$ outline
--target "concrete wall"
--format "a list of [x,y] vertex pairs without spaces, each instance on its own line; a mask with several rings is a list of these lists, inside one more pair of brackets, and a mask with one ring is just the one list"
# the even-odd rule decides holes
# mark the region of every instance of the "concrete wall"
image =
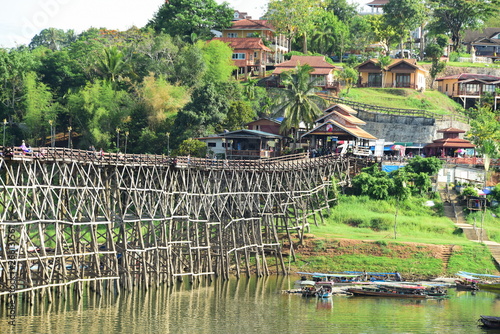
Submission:
[[431,142],[436,139],[442,138],[442,134],[436,131],[450,127],[458,128],[468,131],[470,126],[461,122],[448,120],[440,121],[430,118],[393,115],[371,113],[359,110],[356,116],[367,123],[362,128],[379,139],[385,139],[386,142],[409,142],[426,144]]

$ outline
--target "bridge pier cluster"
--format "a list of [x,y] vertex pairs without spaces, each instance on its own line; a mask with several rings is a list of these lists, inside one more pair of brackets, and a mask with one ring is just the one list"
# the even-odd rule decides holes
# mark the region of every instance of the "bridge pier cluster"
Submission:
[[250,162],[227,162],[211,166],[188,160],[174,163],[169,159],[140,159],[106,160],[84,159],[79,155],[62,157],[46,154],[42,157],[13,156],[0,158],[0,298],[13,301],[21,294],[32,303],[36,293],[50,299],[52,290],[71,286],[80,297],[86,282],[97,294],[110,289],[116,292],[122,289],[129,290],[136,286],[147,288],[164,283],[171,285],[185,277],[191,281],[204,277],[213,278],[255,274],[262,276],[275,272],[287,274],[282,252],[282,238],[288,239],[294,256],[292,236],[298,234],[301,239],[310,221],[316,220],[336,199],[332,181],[344,186],[350,182],[350,176],[356,167],[356,160],[332,155],[313,159],[305,158],[296,161]]

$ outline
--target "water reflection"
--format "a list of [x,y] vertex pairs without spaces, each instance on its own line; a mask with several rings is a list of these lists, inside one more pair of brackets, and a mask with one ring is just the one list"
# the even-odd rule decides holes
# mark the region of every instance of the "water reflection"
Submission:
[[364,333],[483,333],[482,329],[476,326],[479,315],[500,315],[500,297],[495,293],[479,291],[475,296],[471,292],[450,290],[451,296],[447,299],[418,300],[337,296],[325,299],[305,298],[298,294],[281,293],[292,288],[295,277],[270,277],[261,279],[254,278],[237,280],[205,282],[194,285],[180,283],[173,287],[163,287],[146,291],[137,289],[133,292],[117,295],[109,294],[101,296],[86,292],[80,301],[71,294],[55,295],[51,304],[37,300],[34,306],[25,305],[20,309],[16,328],[7,325],[6,306],[2,305],[0,323],[0,333],[51,333],[55,334],[70,333],[219,333]]

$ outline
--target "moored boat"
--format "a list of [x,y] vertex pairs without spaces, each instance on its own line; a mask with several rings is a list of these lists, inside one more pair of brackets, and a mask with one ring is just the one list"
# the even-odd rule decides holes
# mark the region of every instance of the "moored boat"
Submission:
[[354,296],[375,296],[380,297],[403,298],[412,298],[423,299],[427,298],[427,294],[425,292],[425,287],[421,286],[399,285],[376,285],[378,286],[373,286],[355,287],[345,290],[350,293]]
[[474,290],[474,287],[477,287],[479,289],[496,292],[500,292],[500,276],[496,275],[472,273],[460,271],[456,274],[461,277],[461,281],[457,283],[457,289],[460,285],[460,289],[466,287],[469,282],[471,286],[470,290]]
[[479,319],[480,322],[482,323],[483,327],[490,328],[496,328],[496,329],[500,328],[500,317],[492,316],[487,316],[481,315]]

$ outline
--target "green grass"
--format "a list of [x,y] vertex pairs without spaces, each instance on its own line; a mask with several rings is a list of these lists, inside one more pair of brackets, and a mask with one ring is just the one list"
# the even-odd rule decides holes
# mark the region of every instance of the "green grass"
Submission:
[[[463,62],[447,62],[447,67],[464,67],[485,68],[500,68],[500,64],[496,63],[492,64],[477,63]],[[421,65],[430,65],[433,64],[429,61],[419,61],[418,64]]]
[[[398,271],[412,277],[430,277],[444,275],[452,276],[460,270],[484,273],[495,273],[496,269],[489,251],[485,245],[469,241],[450,219],[442,216],[442,204],[439,199],[432,198],[437,205],[432,208],[424,206],[425,198],[413,198],[398,203],[394,200],[385,201],[379,200],[372,200],[365,196],[343,196],[339,198],[338,205],[325,215],[325,223],[318,226],[311,224],[311,232],[315,238],[313,242],[313,252],[319,252],[317,256],[302,256],[299,251],[296,267],[303,271],[355,270],[378,271]],[[423,245],[454,245],[454,251],[449,261],[448,269],[444,274],[442,261],[436,254],[432,254],[431,247],[434,251],[441,249]],[[364,240],[351,249],[341,247],[341,239]],[[396,205],[399,205],[397,221],[397,239],[394,239],[394,228]],[[395,250],[401,244],[409,256],[403,257]],[[485,220],[485,226],[493,223]]]
[[[447,114],[454,113],[460,106],[460,105],[440,92],[432,90],[428,90],[424,92],[419,92],[413,89],[391,88],[351,88],[349,94],[344,96],[349,99],[357,102],[391,108],[414,109],[418,109],[425,110],[439,114]],[[342,94],[346,93],[343,90]]]
[[[427,199],[414,199],[400,202],[397,220],[395,216],[397,201],[382,201],[372,200],[365,196],[342,196],[337,204],[327,215],[326,223],[318,227],[313,226],[311,230],[314,235],[320,237],[342,237],[361,240],[389,240],[394,239],[394,225],[396,221],[397,241],[430,243],[437,244],[455,244],[468,242],[448,218],[440,216],[435,209],[422,205]],[[437,205],[440,209],[439,200],[435,200]]]

